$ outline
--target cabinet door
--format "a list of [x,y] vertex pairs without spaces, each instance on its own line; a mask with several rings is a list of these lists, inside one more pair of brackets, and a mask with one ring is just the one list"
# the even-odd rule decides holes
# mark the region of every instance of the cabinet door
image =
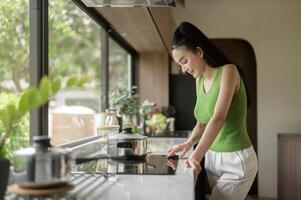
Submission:
[[176,108],[175,119],[176,119],[175,124],[175,129],[178,130],[192,130],[196,122],[193,112],[196,99],[195,79],[190,76],[185,74],[172,74],[174,75],[170,75],[170,105],[174,106]]
[[301,199],[301,171],[300,173],[301,165],[301,158],[300,160],[301,152],[301,134],[279,134],[278,137],[278,200],[287,200],[292,199],[296,200]]

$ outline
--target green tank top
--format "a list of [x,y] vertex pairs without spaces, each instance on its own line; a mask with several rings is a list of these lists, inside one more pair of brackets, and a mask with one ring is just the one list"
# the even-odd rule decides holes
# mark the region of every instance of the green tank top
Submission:
[[[246,90],[243,82],[241,78],[240,84],[240,88],[238,92],[234,94],[227,116],[224,123],[222,127],[210,148],[210,150],[218,152],[229,152],[241,150],[250,147],[251,143],[249,137],[247,133],[246,123],[247,107],[247,101]],[[220,88],[220,83],[222,71],[224,67],[219,67],[214,80],[208,92],[205,94],[204,87],[204,79],[202,75],[196,79],[197,99],[196,104],[194,109],[194,113],[196,120],[204,124],[208,124],[214,112],[215,105],[217,100]]]

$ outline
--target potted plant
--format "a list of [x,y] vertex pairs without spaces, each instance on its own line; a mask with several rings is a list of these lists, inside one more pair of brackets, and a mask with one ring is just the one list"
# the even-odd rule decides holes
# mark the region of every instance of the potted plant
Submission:
[[137,117],[140,107],[139,99],[139,95],[136,90],[137,90],[137,86],[134,86],[130,89],[129,89],[122,87],[117,87],[112,93],[110,97],[111,99],[112,105],[117,111],[118,116],[122,117],[123,119],[122,121],[123,127],[127,126],[132,128],[134,132],[138,132],[137,126],[137,122],[135,122],[134,117]]
[[0,175],[1,179],[0,184],[0,199],[3,199],[5,194],[8,180],[10,162],[8,157],[9,153],[6,147],[8,139],[10,138],[14,130],[28,112],[43,105],[49,101],[56,93],[62,89],[76,86],[81,87],[91,79],[89,77],[85,77],[79,78],[76,76],[69,78],[64,86],[59,79],[53,81],[49,80],[47,76],[44,76],[39,83],[38,87],[30,87],[23,91],[23,93],[13,102],[9,102],[5,105],[1,107],[0,112],[0,163]]

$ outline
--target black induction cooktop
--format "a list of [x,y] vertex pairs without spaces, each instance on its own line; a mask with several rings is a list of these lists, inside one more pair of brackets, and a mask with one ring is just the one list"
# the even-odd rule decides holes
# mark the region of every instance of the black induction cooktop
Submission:
[[178,155],[171,158],[167,158],[166,155],[154,155],[150,154],[152,155],[147,155],[145,159],[141,160],[124,160],[104,159],[100,159],[87,162],[76,165],[72,170],[72,173],[99,173],[101,174],[106,173],[123,174],[158,175],[175,175],[178,161]]

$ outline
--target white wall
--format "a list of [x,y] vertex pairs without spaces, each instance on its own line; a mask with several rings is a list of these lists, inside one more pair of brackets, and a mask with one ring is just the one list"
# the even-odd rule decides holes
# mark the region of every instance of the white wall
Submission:
[[210,38],[242,38],[250,42],[255,51],[257,62],[258,98],[258,148],[259,170],[259,195],[265,197],[277,197],[277,133],[284,132],[296,132],[301,133],[301,65],[300,61],[301,55],[301,0],[200,0],[186,0],[185,9],[179,5],[173,9],[173,14],[177,25],[182,21],[186,20],[195,24]]

